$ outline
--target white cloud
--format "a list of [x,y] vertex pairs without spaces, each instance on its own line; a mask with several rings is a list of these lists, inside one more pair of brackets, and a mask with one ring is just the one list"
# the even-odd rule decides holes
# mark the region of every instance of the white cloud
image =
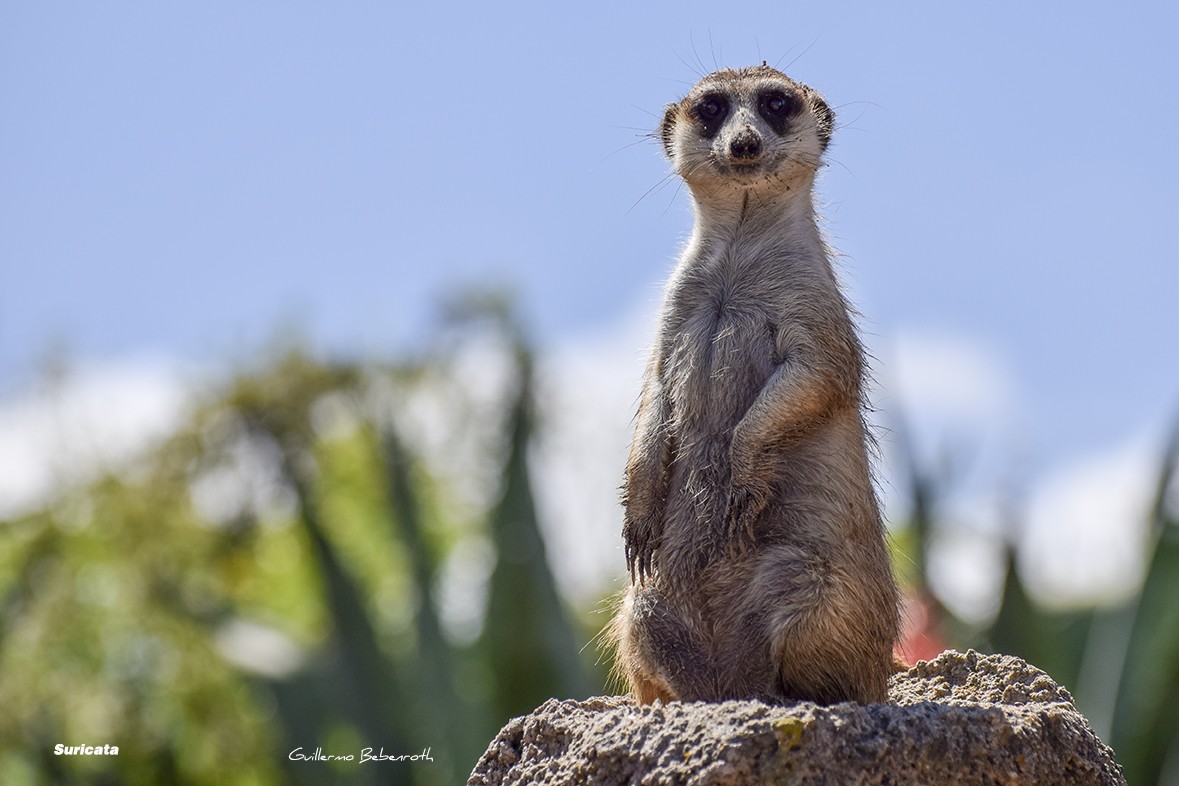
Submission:
[[140,359],[77,368],[51,384],[0,403],[0,516],[13,517],[45,503],[60,486],[87,481],[102,471],[120,467],[154,441],[168,434],[179,421],[188,401],[181,374],[173,364],[157,360]]
[[1000,586],[1002,581],[1003,561],[1002,544],[998,539],[975,532],[957,531],[950,535],[933,538],[929,582],[934,592],[956,616],[974,623],[981,623],[998,611]]
[[[942,598],[968,616],[980,619],[993,604],[987,600],[988,591],[997,598],[1001,579],[994,553],[998,538],[1016,538],[1020,547],[1020,571],[1031,592],[1044,602],[1057,606],[1109,602],[1132,593],[1141,579],[1148,507],[1161,462],[1157,444],[1141,435],[1117,445],[1093,447],[1088,455],[1058,459],[1050,466],[1034,466],[1028,456],[1052,452],[1051,446],[1029,444],[1026,404],[1001,351],[981,339],[903,330],[883,356],[878,374],[883,394],[883,422],[887,423],[890,409],[901,414],[915,446],[920,465],[941,480],[936,516],[947,530],[936,547],[932,578]],[[909,514],[896,434],[886,436],[885,496],[890,519],[899,521]],[[1148,432],[1161,435],[1161,427]]]
[[1021,573],[1031,590],[1046,600],[1062,603],[1110,602],[1133,593],[1143,574],[1148,516],[1161,465],[1161,452],[1150,438],[1137,437],[1109,449],[1098,451],[1057,468],[1035,485],[1028,511],[1028,527],[1022,540]]
[[[903,428],[921,466],[936,467],[960,485],[970,486],[974,480],[983,480],[970,491],[981,494],[982,485],[993,483],[1002,466],[1011,462],[1013,451],[1023,446],[1015,444],[1022,404],[1016,380],[1000,350],[980,338],[941,332],[904,330],[879,351],[875,371],[877,384],[872,396],[879,421],[885,428],[884,448],[896,451],[901,435],[888,430]],[[897,456],[889,455],[890,463],[899,463]]]
[[538,366],[538,400],[542,407],[541,439],[533,454],[536,494],[550,560],[567,596],[582,600],[599,596],[610,581],[620,581],[625,571],[621,534],[622,516],[619,493],[641,387],[641,378],[655,330],[655,309],[637,309],[605,330],[560,343],[541,357]]
[[996,507],[998,487],[1011,479],[1013,461],[1023,447],[1015,439],[1021,414],[1018,386],[1000,351],[981,338],[934,331],[901,330],[884,346],[876,349],[873,422],[879,426],[883,459],[881,490],[888,520],[899,523],[910,516],[909,456],[904,452],[911,449],[920,472],[933,478],[937,492],[953,491],[941,498],[941,515],[950,515],[958,526],[994,533],[999,513]]
[[930,425],[973,430],[1011,415],[1016,401],[1016,386],[1012,375],[1000,351],[980,338],[942,332],[901,330],[883,354],[884,366],[876,370],[879,380],[908,411],[920,414],[920,419]]
[[289,676],[299,669],[304,661],[303,652],[293,640],[281,632],[267,626],[241,619],[232,619],[217,630],[215,637],[215,645],[222,657],[239,668],[273,679],[281,679]]

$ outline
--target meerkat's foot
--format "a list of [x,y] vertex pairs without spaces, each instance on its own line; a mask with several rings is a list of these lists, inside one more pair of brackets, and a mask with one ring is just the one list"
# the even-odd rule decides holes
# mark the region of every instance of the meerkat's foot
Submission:
[[631,673],[627,678],[631,694],[639,704],[650,704],[657,700],[665,703],[676,700],[678,698],[666,681],[656,675]]

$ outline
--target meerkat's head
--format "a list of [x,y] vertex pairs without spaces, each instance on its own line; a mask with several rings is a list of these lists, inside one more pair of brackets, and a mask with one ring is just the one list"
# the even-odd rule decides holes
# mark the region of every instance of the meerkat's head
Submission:
[[665,152],[679,174],[694,189],[730,188],[787,191],[801,178],[814,173],[829,142],[834,123],[834,114],[817,92],[763,63],[759,66],[718,71],[702,78],[682,100],[668,106],[659,132]]

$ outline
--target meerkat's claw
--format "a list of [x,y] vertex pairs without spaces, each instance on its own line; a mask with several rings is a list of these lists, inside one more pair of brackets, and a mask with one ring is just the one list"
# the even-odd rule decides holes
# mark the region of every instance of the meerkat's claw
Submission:
[[654,542],[649,530],[633,519],[628,519],[624,524],[623,530],[626,564],[633,583],[643,584],[651,572],[653,560]]
[[742,486],[733,489],[729,495],[726,514],[727,546],[731,554],[740,554],[755,542],[755,522],[768,504],[769,495],[749,486]]

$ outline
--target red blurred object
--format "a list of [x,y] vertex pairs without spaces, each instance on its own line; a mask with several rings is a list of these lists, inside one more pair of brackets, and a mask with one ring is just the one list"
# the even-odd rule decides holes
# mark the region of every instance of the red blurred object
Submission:
[[894,651],[895,656],[909,665],[921,660],[931,660],[946,649],[946,645],[939,632],[940,615],[937,610],[937,604],[924,592],[915,593],[904,592],[901,603],[902,630],[900,639]]

